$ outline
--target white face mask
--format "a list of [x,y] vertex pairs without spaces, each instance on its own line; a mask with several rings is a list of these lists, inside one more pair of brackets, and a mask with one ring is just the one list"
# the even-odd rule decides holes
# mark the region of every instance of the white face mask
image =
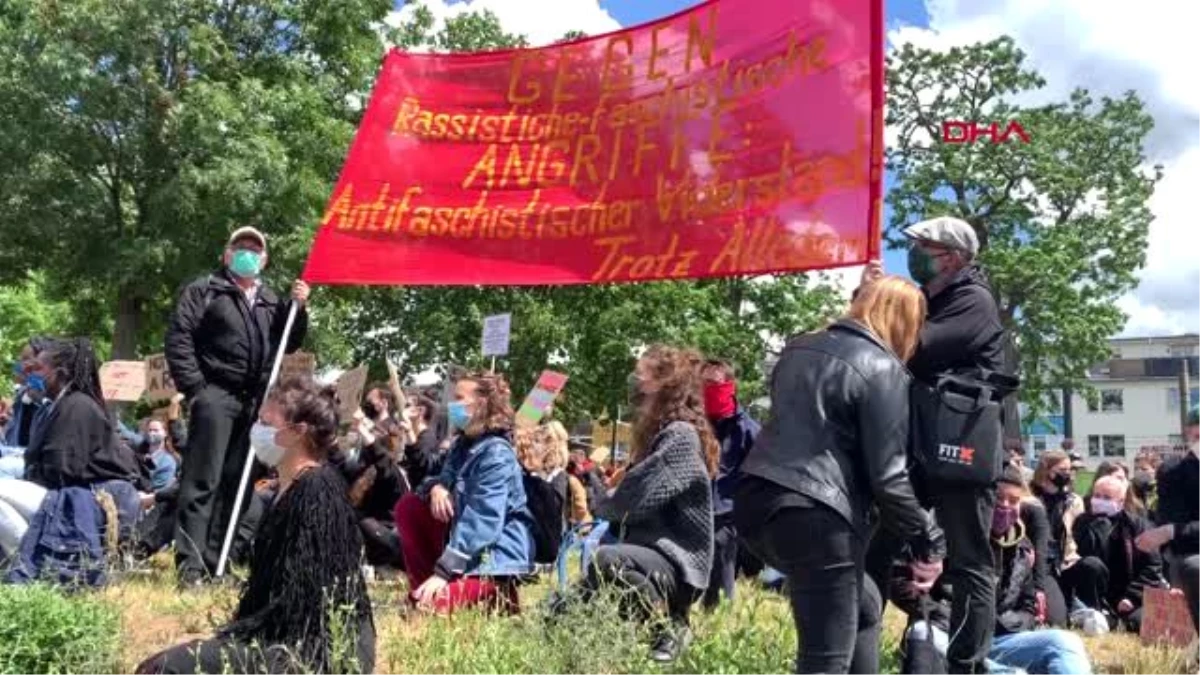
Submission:
[[1093,514],[1103,516],[1111,516],[1120,512],[1122,508],[1121,504],[1113,500],[1097,497],[1091,498],[1091,509]]
[[285,450],[276,443],[277,428],[257,421],[251,428],[250,437],[251,445],[258,460],[268,467],[274,467],[278,465],[283,457]]

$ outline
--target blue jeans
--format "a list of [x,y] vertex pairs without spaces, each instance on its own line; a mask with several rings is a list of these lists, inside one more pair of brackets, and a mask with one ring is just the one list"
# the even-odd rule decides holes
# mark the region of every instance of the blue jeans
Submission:
[[[1084,645],[1079,636],[1069,631],[1054,629],[1046,629],[994,636],[986,664],[988,672],[994,675],[1017,672],[1045,673],[1049,675],[1092,675],[1091,664]],[[924,621],[918,621],[909,629],[908,640],[928,640],[927,625]],[[933,640],[935,648],[944,658],[949,637],[939,628],[933,627]]]
[[1030,672],[1050,674],[1090,675],[1092,670],[1085,646],[1078,635],[1067,630],[1048,629],[994,636],[989,658],[1005,665],[1018,667]]

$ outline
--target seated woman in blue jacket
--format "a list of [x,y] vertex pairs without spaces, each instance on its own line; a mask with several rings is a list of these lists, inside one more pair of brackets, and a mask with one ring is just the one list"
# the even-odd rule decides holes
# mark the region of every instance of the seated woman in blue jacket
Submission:
[[416,493],[409,493],[396,504],[395,517],[413,602],[420,607],[442,612],[476,604],[506,602],[510,611],[517,609],[515,585],[503,581],[533,572],[534,543],[520,466],[510,441],[514,418],[509,388],[502,376],[482,373],[467,375],[456,382],[454,401],[448,405],[447,414],[451,429],[457,436],[439,476],[427,480]]

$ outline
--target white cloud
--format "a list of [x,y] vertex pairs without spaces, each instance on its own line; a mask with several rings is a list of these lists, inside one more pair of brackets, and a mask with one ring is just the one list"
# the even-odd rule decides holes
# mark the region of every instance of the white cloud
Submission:
[[940,50],[1010,34],[1028,57],[1027,63],[1048,80],[1038,99],[1064,100],[1071,89],[1081,85],[1096,95],[1120,96],[1127,90],[1136,90],[1157,122],[1145,145],[1150,162],[1163,164],[1165,175],[1149,205],[1156,218],[1151,227],[1146,269],[1140,273],[1140,286],[1117,304],[1130,315],[1125,335],[1150,335],[1200,331],[1200,239],[1193,219],[1195,190],[1200,180],[1200,88],[1195,85],[1193,27],[1189,22],[1168,19],[1177,16],[1178,4],[1167,0],[1144,0],[1133,11],[1128,3],[1111,0],[1057,0],[1051,4],[1040,0],[925,0],[931,27],[895,26],[887,33],[891,46],[906,44]]
[[[439,29],[446,20],[468,12],[489,10],[497,16],[503,29],[508,32],[525,35],[533,46],[540,46],[552,43],[562,38],[568,31],[581,31],[591,35],[614,31],[621,27],[615,18],[606,10],[600,7],[598,0],[470,0],[452,3],[445,0],[423,0],[423,4],[429,9],[435,18],[435,30]],[[408,2],[401,10],[392,12],[386,22],[394,26],[410,18],[418,2]]]

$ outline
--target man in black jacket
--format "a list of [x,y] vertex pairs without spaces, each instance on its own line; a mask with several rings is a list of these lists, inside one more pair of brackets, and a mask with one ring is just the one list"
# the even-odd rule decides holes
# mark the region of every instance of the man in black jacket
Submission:
[[[903,232],[911,241],[908,259],[909,275],[921,285],[928,301],[928,311],[917,351],[907,364],[915,379],[934,386],[939,376],[958,370],[977,368],[1004,373],[1004,332],[999,310],[987,278],[975,260],[979,250],[978,238],[971,224],[955,218],[939,217],[912,225]],[[995,580],[989,533],[995,501],[995,488],[967,489],[944,486],[918,485],[918,491],[924,493],[945,532],[948,553],[945,563],[947,582],[956,590],[951,605],[951,623],[957,628],[947,654],[950,672],[982,672],[990,646],[995,615]],[[881,588],[889,587],[887,578],[893,553],[872,551],[870,568]],[[873,261],[862,274],[866,285],[883,275],[882,265]]]
[[[223,257],[224,268],[188,284],[182,291],[166,335],[165,356],[176,387],[190,402],[189,446],[184,461],[180,480],[179,511],[176,530],[177,568],[181,585],[193,585],[215,571],[249,447],[249,430],[254,421],[291,306],[263,284],[259,276],[268,261],[265,236],[255,228],[243,227],[232,233]],[[304,306],[310,289],[302,280],[294,283],[291,300],[300,306],[286,349],[289,353],[299,348],[306,333],[308,320]]]

